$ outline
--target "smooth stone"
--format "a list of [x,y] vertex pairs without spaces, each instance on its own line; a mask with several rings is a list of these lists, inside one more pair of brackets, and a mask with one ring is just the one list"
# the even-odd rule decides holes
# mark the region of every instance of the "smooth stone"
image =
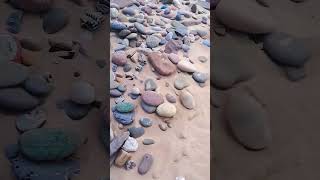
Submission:
[[126,86],[122,84],[120,84],[117,88],[119,91],[123,93],[124,92],[127,90]]
[[26,80],[29,74],[29,69],[23,65],[12,62],[3,62],[1,63],[0,64],[0,88],[8,87],[17,85],[21,83]]
[[179,75],[174,82],[174,86],[176,89],[181,90],[189,86],[190,85],[187,81],[186,77],[182,75]]
[[24,83],[24,88],[31,94],[37,96],[44,96],[48,94],[52,90],[52,86],[51,83],[46,80],[44,76],[38,75],[34,75],[29,77],[28,77],[26,81]]
[[166,96],[167,101],[171,103],[176,103],[176,97],[174,95],[167,93]]
[[157,107],[156,106],[152,106],[147,104],[142,101],[141,102],[141,106],[142,108],[145,112],[150,114],[156,111]]
[[130,112],[134,110],[134,104],[127,102],[121,102],[116,105],[116,110],[121,113],[126,113]]
[[126,29],[127,27],[124,23],[117,21],[112,21],[110,24],[111,29],[115,31],[120,31]]
[[270,144],[272,139],[270,130],[268,124],[268,119],[266,110],[262,106],[259,102],[258,102],[251,96],[246,93],[232,93],[229,97],[226,107],[225,112],[225,116],[227,121],[230,126],[234,136],[238,141],[242,145],[249,149],[256,150],[260,150],[266,148]]
[[131,35],[131,31],[127,29],[122,29],[124,30],[121,30],[118,34],[120,38],[124,38],[128,36],[130,33]]
[[144,139],[143,142],[144,145],[151,145],[155,143],[156,142],[152,139]]
[[151,154],[145,154],[142,158],[142,159],[138,167],[138,173],[142,175],[146,174],[150,169],[153,163],[153,158]]
[[299,66],[303,66],[310,57],[311,56],[310,52],[306,49],[303,43],[301,42],[296,38],[288,34],[280,32],[276,32],[278,33],[273,33],[265,37],[263,44],[263,48],[270,57],[276,62],[283,65],[299,67]]
[[178,64],[177,65],[178,69],[179,69],[184,72],[192,73],[197,71],[196,67],[191,63],[189,61],[183,60],[181,62],[180,60]]
[[167,124],[163,123],[161,123],[160,122],[159,127],[162,131],[166,131],[168,128]]
[[208,78],[208,74],[199,72],[194,72],[192,76],[195,81],[199,83],[205,83],[206,82]]
[[205,38],[208,34],[208,32],[204,30],[197,30],[197,34],[202,38]]
[[142,94],[141,98],[143,102],[149,105],[153,106],[157,106],[163,103],[164,101],[164,100],[161,94],[158,93],[153,91],[146,91],[143,93]]
[[83,118],[88,115],[89,112],[92,106],[90,105],[84,105],[76,103],[70,100],[69,100],[65,102],[63,106],[64,111],[68,117],[72,119],[73,120],[79,120]]
[[154,48],[158,47],[161,40],[161,39],[153,35],[149,35],[151,36],[148,36],[146,40],[146,44],[148,48]]
[[128,125],[132,123],[134,119],[134,114],[135,116],[134,112],[124,113],[122,113],[115,111],[114,110],[113,115],[116,121],[124,125]]
[[186,108],[189,109],[194,109],[195,105],[195,101],[192,95],[193,94],[191,94],[187,91],[183,90],[185,91],[182,91],[179,97],[180,97],[181,104]]
[[257,3],[253,1],[248,0],[244,0],[239,4],[234,3],[233,0],[223,0],[216,6],[215,13],[217,17],[222,23],[230,28],[247,33],[254,34],[264,34],[272,32],[275,30],[275,25],[273,17],[270,14],[267,8],[261,6]]
[[114,19],[118,17],[119,13],[119,11],[115,8],[110,8],[110,15],[112,19]]
[[38,105],[39,105],[40,101],[36,98],[32,96],[21,88],[8,88],[4,89],[0,89],[0,107],[10,110],[17,111],[21,111],[30,110],[34,108]]
[[70,93],[70,99],[76,103],[87,105],[85,104],[90,104],[95,101],[95,88],[89,83],[85,81],[80,80],[73,83],[72,82]]
[[110,91],[110,96],[113,97],[120,97],[123,93],[117,89],[113,89],[111,90]]
[[175,40],[170,40],[166,43],[164,52],[168,54],[173,53],[177,54],[178,50],[179,52],[180,47],[179,43]]
[[110,146],[110,157],[114,155],[123,145],[128,138],[129,138],[129,134],[130,134],[129,132],[125,132],[123,133],[118,136],[114,137],[115,138],[111,141]]
[[134,0],[111,0],[110,3],[111,4],[116,4],[119,8],[120,9],[127,7],[129,7],[133,5],[134,4]]
[[182,37],[186,36],[187,34],[188,36],[188,28],[184,26],[178,26],[175,30],[176,34]]
[[157,85],[153,79],[148,79],[146,80],[145,81],[145,91],[155,91],[157,89]]
[[171,53],[168,55],[169,60],[173,63],[175,64],[179,64],[178,63],[180,60],[179,56],[177,54]]
[[80,136],[75,132],[70,130],[51,128],[42,128],[38,129],[34,129],[26,132],[21,135],[19,139],[19,143],[21,151],[25,156],[32,160],[38,161],[61,160],[73,154],[78,148],[82,142]]
[[176,113],[176,108],[173,104],[169,103],[165,103],[167,102],[163,103],[157,107],[156,111],[159,116],[164,117],[170,118],[174,116]]
[[53,8],[44,16],[43,23],[43,28],[46,33],[51,34],[55,33],[61,30],[68,24],[69,20],[69,16],[65,10],[61,8]]
[[144,135],[145,132],[143,127],[130,127],[132,128],[128,128],[129,133],[130,131],[130,136],[134,138],[138,138]]
[[208,61],[208,60],[209,59],[204,56],[199,56],[198,59],[200,62],[204,63]]
[[164,76],[168,76],[176,72],[176,68],[174,64],[165,56],[162,54],[158,52],[152,52],[148,54],[148,59],[152,66],[159,74]]
[[142,34],[147,34],[146,29],[146,28],[143,24],[136,22],[135,21],[134,25],[138,32]]
[[130,7],[127,7],[123,9],[122,12],[124,14],[129,16],[133,16],[137,13],[135,9]]
[[123,145],[122,148],[124,150],[127,152],[136,152],[138,148],[138,143],[136,139],[131,137],[128,137],[128,138]]
[[144,117],[140,119],[139,122],[141,125],[141,126],[146,127],[151,127],[153,123],[154,122],[150,119],[148,118],[144,118]]
[[123,68],[124,73],[125,72],[127,72],[131,71],[132,67],[129,63],[126,63]]
[[133,33],[129,34],[126,38],[130,40],[135,39],[137,39],[138,35],[137,33]]
[[35,109],[28,113],[18,116],[16,120],[16,128],[21,132],[23,132],[38,128],[39,128],[42,126],[43,126],[47,119],[47,114],[45,110],[41,109]]
[[131,90],[131,94],[136,95],[140,95],[140,89],[137,87],[133,87]]
[[118,51],[114,53],[113,52],[112,59],[112,63],[113,63],[119,66],[124,66],[127,62],[128,61],[127,54],[126,55],[125,51]]

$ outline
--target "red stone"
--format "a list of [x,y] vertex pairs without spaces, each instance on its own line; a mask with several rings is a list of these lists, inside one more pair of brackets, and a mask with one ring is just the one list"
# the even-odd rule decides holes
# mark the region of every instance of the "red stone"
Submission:
[[153,52],[148,54],[148,59],[151,64],[156,71],[161,75],[166,76],[168,76],[172,74],[176,71],[176,67],[167,57],[162,54],[158,52]]
[[163,103],[164,103],[164,99],[162,95],[157,93],[153,91],[145,91],[142,95],[141,97],[144,103],[145,103],[152,106],[157,106]]

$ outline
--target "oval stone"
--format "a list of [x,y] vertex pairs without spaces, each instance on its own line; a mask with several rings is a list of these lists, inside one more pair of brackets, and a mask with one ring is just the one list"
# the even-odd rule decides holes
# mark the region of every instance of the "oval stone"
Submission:
[[71,155],[77,150],[81,143],[81,139],[77,133],[70,131],[62,129],[46,128],[42,128],[40,129],[35,129],[28,131],[21,135],[19,142],[20,147],[23,154],[27,157],[32,160],[39,161],[56,160],[60,160],[65,158]]
[[31,94],[37,96],[42,96],[46,95],[50,92],[52,87],[50,83],[42,76],[38,75],[32,75],[34,76],[30,76],[24,83],[24,88]]
[[113,63],[119,66],[124,66],[127,62],[127,53],[126,55],[125,51],[119,51],[115,52],[112,56],[112,63]]
[[64,9],[60,8],[52,8],[45,16],[43,20],[43,28],[46,33],[51,34],[55,33],[59,31],[65,27],[69,21],[69,17],[67,13]]
[[271,140],[271,135],[267,120],[268,122],[267,113],[263,107],[254,98],[250,96],[246,93],[234,93],[231,94],[227,103],[225,112],[226,118],[230,126],[234,136],[242,145],[249,149],[258,150],[266,148],[270,144]]
[[188,109],[193,109],[195,106],[195,102],[193,97],[189,92],[184,90],[184,91],[181,92],[180,96],[180,100],[183,106]]
[[269,13],[267,8],[261,6],[257,3],[253,1],[248,0],[244,0],[240,3],[236,3],[232,0],[222,0],[217,6],[215,12],[217,17],[222,23],[230,28],[247,33],[256,34],[263,34],[273,32],[275,29],[275,25],[273,17]]
[[45,110],[41,109],[35,109],[35,110],[17,117],[16,123],[16,127],[19,131],[24,132],[33,129],[41,127],[46,121],[47,117],[47,114]]
[[70,92],[70,96],[71,100],[75,102],[75,103],[82,104],[90,104],[95,101],[95,90],[93,86],[89,83],[85,81],[77,81],[72,84]]
[[4,62],[0,63],[0,88],[1,88],[18,85],[27,79],[29,72],[28,68],[20,64],[12,62]]
[[127,102],[120,102],[122,103],[118,103],[116,106],[116,110],[119,112],[123,113],[127,113],[133,111],[134,107],[135,106],[131,103]]
[[155,112],[157,107],[156,106],[152,106],[147,104],[142,101],[141,102],[141,106],[143,110],[147,113],[151,114],[151,113]]
[[185,61],[179,61],[179,63],[177,65],[178,69],[179,69],[184,72],[188,72],[191,73],[196,72],[196,68],[193,64],[189,62],[184,60]]
[[153,158],[151,154],[145,154],[142,159],[138,167],[138,171],[140,175],[141,174],[142,175],[147,173],[150,169],[153,163]]
[[144,102],[149,105],[153,106],[157,106],[163,103],[164,101],[164,100],[161,94],[159,94],[153,91],[145,91],[142,95],[141,97]]
[[173,104],[169,103],[164,103],[158,106],[156,111],[159,116],[164,117],[170,118],[174,116],[176,113],[176,108]]
[[8,88],[6,89],[1,89],[0,92],[0,107],[11,110],[15,110],[20,111],[29,110],[34,108],[40,103],[38,99],[32,96],[21,88]]
[[310,53],[305,47],[302,42],[301,42],[296,38],[288,34],[280,32],[276,32],[278,33],[273,33],[269,35],[264,39],[263,48],[270,57],[275,61],[283,65],[292,66],[297,66],[295,67],[303,66],[306,61],[311,57]]

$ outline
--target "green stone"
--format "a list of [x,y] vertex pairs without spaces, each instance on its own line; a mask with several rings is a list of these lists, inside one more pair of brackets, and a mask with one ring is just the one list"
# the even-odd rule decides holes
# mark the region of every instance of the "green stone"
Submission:
[[127,113],[133,111],[134,107],[135,106],[131,103],[127,102],[120,102],[122,103],[118,103],[116,106],[116,110],[121,113]]
[[82,142],[81,138],[76,132],[69,130],[64,129],[46,128],[42,128],[40,129],[35,129],[28,131],[21,135],[19,142],[20,147],[21,151],[25,156],[31,160],[39,161],[56,160],[60,160],[65,158],[73,154],[78,148]]

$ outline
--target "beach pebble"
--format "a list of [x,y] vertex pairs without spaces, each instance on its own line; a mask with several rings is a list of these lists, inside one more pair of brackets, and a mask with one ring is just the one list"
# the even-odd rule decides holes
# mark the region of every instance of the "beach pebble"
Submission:
[[140,89],[137,87],[133,87],[131,90],[131,94],[136,95],[140,95]]
[[127,72],[131,71],[132,67],[129,63],[126,63],[123,68],[124,73],[125,72]]
[[110,91],[110,96],[113,97],[120,97],[123,93],[117,89],[113,89],[111,90]]
[[164,103],[160,105],[159,105],[156,110],[157,114],[162,117],[166,117],[170,118],[174,116],[176,113],[176,108],[173,104],[169,103]]
[[152,139],[144,139],[143,142],[144,145],[151,145],[155,143],[156,142]]
[[169,93],[167,93],[166,96],[167,101],[171,103],[176,103],[176,97],[173,95]]
[[36,107],[40,102],[38,99],[32,96],[21,88],[8,88],[4,89],[0,89],[0,107],[4,108],[8,110],[21,111],[30,110]]
[[121,113],[116,111],[114,111],[113,114],[116,121],[124,125],[128,125],[132,123],[134,119],[134,112],[125,113]]
[[138,32],[142,34],[147,34],[146,29],[146,28],[143,24],[136,22],[135,21],[134,25]]
[[189,86],[190,85],[187,80],[187,79],[184,75],[180,75],[175,79],[174,83],[174,87],[179,90],[181,90]]
[[154,48],[158,47],[161,40],[161,39],[153,35],[149,35],[151,36],[148,36],[146,40],[146,44],[148,48]]
[[208,60],[209,59],[204,56],[199,56],[198,59],[200,62],[204,63],[208,61]]
[[39,161],[57,160],[61,160],[69,156],[75,152],[78,148],[82,142],[80,136],[75,132],[70,130],[50,128],[42,128],[38,129],[34,129],[26,132],[21,135],[19,139],[19,143],[21,151],[25,156],[32,160]]
[[63,106],[64,111],[68,117],[72,119],[73,120],[79,120],[85,117],[89,112],[91,108],[91,105],[87,104],[79,104],[74,102],[70,100],[68,101],[66,101]]
[[205,83],[206,82],[208,78],[208,74],[199,72],[194,72],[192,76],[195,81],[199,83]]
[[113,52],[112,59],[112,63],[113,63],[119,66],[124,66],[127,62],[128,59],[126,54],[125,51],[118,51],[114,53]]
[[46,95],[51,91],[52,87],[52,86],[43,76],[39,75],[31,75],[33,76],[29,76],[24,83],[24,88],[31,94],[37,96],[42,96]]
[[138,167],[138,170],[139,174],[143,175],[147,173],[150,169],[153,163],[153,156],[150,154],[145,154],[142,158],[142,159]]
[[29,74],[29,69],[23,65],[12,62],[1,62],[0,65],[0,88],[8,87],[17,85],[21,83],[26,80]]
[[266,148],[271,142],[271,133],[268,124],[268,119],[266,110],[262,106],[259,102],[258,102],[251,96],[247,93],[243,92],[236,93],[232,93],[229,97],[226,107],[225,111],[226,119],[231,128],[235,138],[244,146],[250,149],[256,150],[260,150]]
[[53,8],[44,16],[43,23],[43,29],[46,33],[51,34],[55,33],[59,31],[65,27],[68,24],[69,20],[69,16],[67,12],[64,9],[60,8]]
[[122,149],[128,152],[136,152],[138,148],[138,143],[136,139],[132,137],[128,137],[128,138],[125,142],[122,147]]
[[164,52],[168,54],[173,53],[177,54],[178,50],[180,49],[180,47],[179,43],[175,40],[170,40],[166,43]]
[[185,60],[181,60],[183,61],[179,61],[179,63],[177,65],[178,69],[179,69],[184,72],[187,72],[192,73],[197,71],[196,67],[191,63]]
[[124,23],[117,21],[112,21],[110,24],[111,29],[115,31],[120,31],[126,29],[127,27]]
[[178,63],[180,60],[179,56],[177,54],[171,53],[168,55],[169,60],[173,63],[175,64],[179,64]]
[[121,30],[118,34],[120,38],[124,38],[128,36],[130,33],[131,35],[131,31],[127,29],[122,29],[124,30]]
[[145,103],[152,106],[157,106],[163,103],[164,101],[164,100],[161,94],[156,93],[158,92],[150,91],[145,91],[145,92],[141,94],[143,95],[141,97],[144,103]]
[[147,127],[151,127],[153,123],[153,121],[151,119],[143,117],[144,118],[140,118],[139,123],[142,125],[140,126]]
[[130,112],[134,110],[134,104],[127,102],[121,102],[116,105],[116,110],[121,113],[126,113]]
[[[216,8],[215,13],[217,17],[222,23],[230,28],[240,31],[252,34],[264,34],[272,32],[275,30],[275,25],[273,17],[270,14],[267,8],[261,6],[254,1],[246,0],[242,1],[240,4],[236,4],[231,0],[223,0],[218,4]],[[253,17],[252,14],[256,14]]]
[[141,102],[141,106],[143,110],[147,113],[151,114],[151,113],[155,112],[157,107],[156,106],[152,106],[147,104],[142,101]]
[[117,88],[119,91],[123,93],[124,92],[127,90],[126,85],[120,84]]
[[123,9],[122,12],[124,14],[130,16],[135,16],[136,12],[137,13],[135,9],[131,7],[127,7]]
[[115,138],[111,141],[110,146],[110,157],[114,155],[123,145],[125,142],[129,137],[129,132],[123,132],[125,133],[121,133],[120,135],[113,137]]
[[120,150],[118,154],[116,159],[115,160],[115,165],[117,165],[119,167],[123,167],[128,160],[131,159],[132,155],[129,153],[123,150]]
[[276,32],[278,33],[273,33],[267,36],[264,40],[263,44],[263,48],[266,52],[272,59],[278,63],[283,65],[299,67],[304,65],[306,61],[311,57],[310,53],[305,47],[302,42],[301,42],[296,38],[288,34],[280,32]]
[[132,127],[128,128],[129,133],[130,131],[130,136],[134,138],[138,138],[142,136],[142,134],[143,136],[145,132],[143,127]]
[[192,95],[193,94],[191,94],[187,91],[183,90],[180,95],[180,97],[179,95],[181,103],[185,108],[189,109],[193,109],[195,106],[195,101]]
[[43,109],[36,109],[34,110],[33,110],[28,113],[18,116],[16,120],[16,127],[20,132],[24,132],[29,130],[41,127],[46,121],[47,119],[47,114],[45,110]]
[[154,80],[149,78],[150,79],[145,80],[145,91],[152,91],[156,90],[157,86],[157,85]]
[[168,76],[172,74],[176,71],[176,68],[174,64],[166,57],[161,54],[162,53],[156,52],[151,52],[153,53],[149,53],[148,56],[149,61],[154,69],[161,75],[166,76]]
[[73,83],[72,82],[70,93],[70,97],[73,102],[80,104],[90,104],[95,101],[95,88],[89,83],[85,81],[80,80]]

